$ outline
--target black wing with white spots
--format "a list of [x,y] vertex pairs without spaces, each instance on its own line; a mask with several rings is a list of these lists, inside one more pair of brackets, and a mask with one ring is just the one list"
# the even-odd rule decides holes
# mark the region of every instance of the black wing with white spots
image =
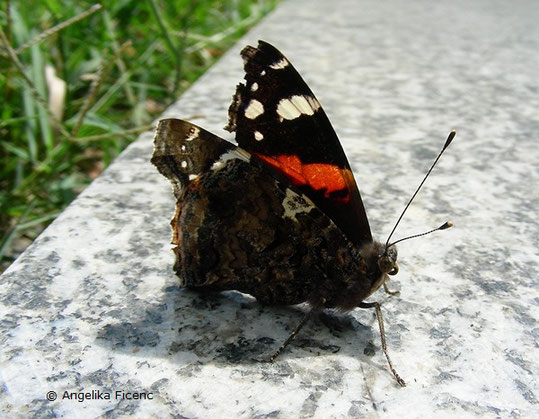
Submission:
[[226,129],[236,132],[236,140],[241,147],[253,154],[270,166],[282,173],[334,221],[351,241],[357,244],[372,242],[372,236],[363,203],[344,152],[328,118],[310,89],[285,56],[267,42],[259,41],[258,47],[247,46],[241,53],[244,60],[245,82],[238,85],[229,112],[229,122]]

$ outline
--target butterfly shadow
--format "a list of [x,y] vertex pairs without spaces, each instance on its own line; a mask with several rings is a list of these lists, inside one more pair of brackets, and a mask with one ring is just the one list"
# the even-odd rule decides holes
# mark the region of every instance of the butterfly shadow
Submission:
[[[268,363],[270,357],[286,339],[305,314],[308,306],[262,306],[253,297],[233,291],[205,294],[171,285],[164,288],[164,301],[138,307],[131,311],[129,320],[120,318],[105,324],[98,333],[97,342],[113,351],[143,357],[164,357],[180,365],[206,364],[210,363],[223,365]],[[327,310],[312,317],[289,345],[276,360],[276,364],[285,364],[291,360],[306,357],[340,354],[369,362],[373,354],[382,354],[374,313],[360,311],[363,323],[357,320],[355,315]],[[381,358],[375,362],[383,366]]]

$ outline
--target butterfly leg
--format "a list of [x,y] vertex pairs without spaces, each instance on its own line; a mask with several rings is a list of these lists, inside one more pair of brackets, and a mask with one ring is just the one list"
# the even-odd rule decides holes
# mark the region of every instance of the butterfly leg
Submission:
[[306,323],[312,315],[314,313],[319,310],[319,307],[313,306],[304,316],[287,339],[285,341],[273,354],[270,358],[269,362],[273,363],[278,356],[295,337],[301,329]]
[[396,290],[394,291],[389,289],[389,288],[386,283],[386,282],[383,283],[384,291],[388,294],[393,296],[395,295],[399,295],[400,293],[400,291]]
[[385,336],[385,331],[382,314],[381,308],[378,302],[367,303],[363,302],[358,306],[361,308],[375,308],[378,323],[381,336],[382,349],[386,358],[388,362],[389,367],[395,378],[398,383],[403,387],[406,385],[405,382],[399,375],[394,368],[387,351],[387,348]]

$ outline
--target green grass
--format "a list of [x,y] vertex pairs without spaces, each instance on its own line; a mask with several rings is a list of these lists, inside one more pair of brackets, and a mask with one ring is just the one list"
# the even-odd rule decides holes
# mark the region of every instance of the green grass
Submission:
[[[0,272],[85,188],[138,133],[148,129],[150,123],[192,83],[251,26],[273,8],[278,0],[167,1],[163,0],[117,0],[104,2],[104,7],[91,9],[94,3],[86,1],[44,0],[37,2],[3,2],[0,11],[0,88],[2,95],[0,106]],[[55,73],[57,83],[48,82],[46,73]],[[55,107],[48,103],[52,100],[59,104]],[[6,42],[13,53],[8,55]]]

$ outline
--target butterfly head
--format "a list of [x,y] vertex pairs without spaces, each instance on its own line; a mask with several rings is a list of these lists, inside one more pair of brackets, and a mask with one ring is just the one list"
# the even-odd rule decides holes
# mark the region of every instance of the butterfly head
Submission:
[[397,274],[399,270],[397,262],[397,248],[393,245],[387,247],[382,243],[374,241],[363,246],[360,252],[362,258],[365,262],[366,270],[366,276],[369,280],[367,288],[363,289],[368,293],[360,298],[364,299],[369,296],[381,287],[389,278],[388,274],[392,276]]
[[382,274],[395,275],[398,273],[399,269],[397,262],[397,251],[396,246],[392,245],[385,248],[383,253],[378,257],[377,262],[378,267]]

